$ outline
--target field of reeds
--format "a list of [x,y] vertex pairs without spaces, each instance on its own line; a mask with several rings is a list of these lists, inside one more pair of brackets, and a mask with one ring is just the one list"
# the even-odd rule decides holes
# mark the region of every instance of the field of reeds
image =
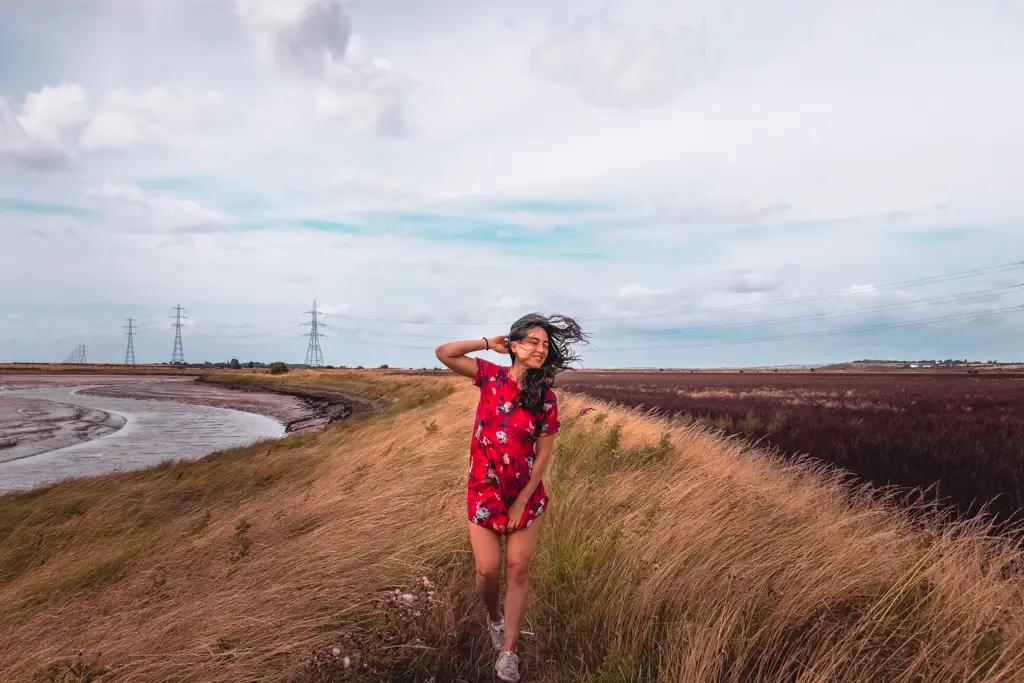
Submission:
[[967,374],[963,373],[701,372],[676,371],[622,372],[569,372],[559,378],[559,386],[630,406],[644,406],[682,425],[697,423],[747,438],[789,454],[805,454],[840,467],[881,487],[890,485],[920,490],[912,494],[945,503],[952,514],[974,513],[983,508],[998,519],[1019,524],[1024,503],[1024,373]]
[[[169,462],[148,470],[77,480],[0,498],[0,681],[492,681],[494,677],[483,608],[477,602],[463,495],[475,393],[468,380],[351,372],[330,377],[338,391],[363,383],[408,392],[407,383],[429,381],[439,386],[429,401],[408,400],[386,412],[337,424],[325,431],[213,454],[196,462]],[[559,390],[562,424],[547,485],[552,499],[531,573],[533,584],[522,645],[524,681],[879,682],[922,683],[1024,681],[1024,551],[974,518],[946,524],[925,513],[913,517],[890,499],[879,499],[811,461],[777,457],[695,423],[684,425]],[[319,373],[296,372],[276,381],[316,386]]]

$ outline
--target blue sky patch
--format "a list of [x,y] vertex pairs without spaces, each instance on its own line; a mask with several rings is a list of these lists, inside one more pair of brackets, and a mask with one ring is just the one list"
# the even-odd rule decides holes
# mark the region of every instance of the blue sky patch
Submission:
[[965,228],[939,228],[923,231],[908,232],[904,235],[910,241],[917,244],[927,246],[948,244],[961,241],[967,238],[971,235],[971,231]]
[[539,214],[545,214],[566,215],[590,212],[604,211],[619,208],[611,202],[570,200],[561,201],[546,200],[514,200],[506,201],[490,202],[486,204],[487,208],[502,212],[511,212],[524,211]]
[[341,222],[318,219],[275,219],[271,220],[261,220],[239,221],[234,224],[237,229],[245,231],[255,231],[276,228],[291,228],[296,226],[319,231],[340,233],[356,235],[364,235],[368,232],[361,226]]
[[365,230],[358,226],[341,222],[317,219],[298,219],[297,224],[306,228],[330,232],[338,232],[347,234],[360,235],[365,234]]
[[55,203],[16,199],[0,199],[0,210],[47,215],[53,215],[72,216],[80,218],[88,218],[94,216],[94,212],[84,207]]

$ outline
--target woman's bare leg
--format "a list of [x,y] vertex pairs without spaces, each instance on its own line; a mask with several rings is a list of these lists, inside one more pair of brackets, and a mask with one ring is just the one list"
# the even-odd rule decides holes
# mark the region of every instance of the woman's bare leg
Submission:
[[476,569],[476,587],[492,622],[498,622],[501,618],[499,603],[501,556],[500,534],[492,530],[469,521],[470,533],[470,539],[474,554]]
[[529,588],[529,570],[539,536],[542,516],[533,520],[529,527],[518,530],[509,535],[507,543],[506,572],[507,583],[505,601],[505,650],[515,652],[524,616]]

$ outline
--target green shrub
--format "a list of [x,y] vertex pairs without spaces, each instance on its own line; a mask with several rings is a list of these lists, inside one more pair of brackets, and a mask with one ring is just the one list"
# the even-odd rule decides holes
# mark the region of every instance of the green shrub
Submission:
[[283,374],[289,372],[289,367],[283,362],[279,361],[271,364],[270,366],[269,373],[274,375]]

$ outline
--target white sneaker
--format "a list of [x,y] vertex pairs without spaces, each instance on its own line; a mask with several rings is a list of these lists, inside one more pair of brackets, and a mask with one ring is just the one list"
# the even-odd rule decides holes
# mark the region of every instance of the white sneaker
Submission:
[[487,620],[488,624],[488,630],[494,651],[501,651],[504,645],[505,629],[504,617],[498,622],[491,622],[488,616]]
[[504,681],[513,682],[519,681],[520,677],[519,668],[519,657],[514,652],[508,651],[502,651],[497,660],[495,665],[495,669],[499,678]]

